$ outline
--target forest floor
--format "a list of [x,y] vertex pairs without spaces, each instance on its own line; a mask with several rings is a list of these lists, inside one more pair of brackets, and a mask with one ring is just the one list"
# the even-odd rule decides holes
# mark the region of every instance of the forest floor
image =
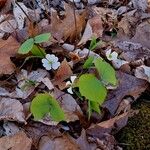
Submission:
[[150,0],[0,0],[0,104],[0,150],[87,150],[93,150],[97,149],[104,150],[150,150],[150,56]]

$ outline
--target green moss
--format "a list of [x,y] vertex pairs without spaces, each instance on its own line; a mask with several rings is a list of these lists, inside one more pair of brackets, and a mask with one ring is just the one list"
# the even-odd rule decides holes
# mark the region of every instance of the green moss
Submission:
[[124,149],[125,150],[150,150],[150,104],[142,103],[142,102],[133,106],[134,109],[138,109],[140,110],[138,114],[129,119],[127,126],[120,131],[117,135],[117,139],[118,141]]

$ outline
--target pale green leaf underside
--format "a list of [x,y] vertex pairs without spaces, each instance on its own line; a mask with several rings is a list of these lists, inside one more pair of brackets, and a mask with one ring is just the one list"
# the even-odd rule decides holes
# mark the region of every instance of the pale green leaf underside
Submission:
[[117,81],[115,71],[113,67],[111,65],[100,58],[97,58],[94,62],[96,69],[97,69],[102,80],[103,81],[108,84],[116,85],[117,83]]
[[23,54],[27,54],[32,48],[34,44],[34,40],[35,39],[31,38],[27,40],[21,45],[21,47],[19,49],[18,53]]
[[31,108],[31,112],[33,115],[35,120],[37,120],[42,119],[45,115],[50,114],[50,117],[55,121],[60,121],[65,120],[65,116],[63,111],[60,107],[58,103],[53,97],[46,93],[44,94],[38,94],[32,101],[31,106],[30,110]]
[[34,37],[34,43],[37,43],[38,44],[43,42],[47,42],[50,38],[51,34],[49,33],[43,33],[45,34],[36,35],[38,36]]
[[106,89],[103,85],[94,75],[90,74],[86,74],[82,75],[79,79],[78,86],[79,86],[79,90],[82,96],[86,97],[88,100],[98,102],[100,104],[102,104],[105,99],[107,94],[107,90]]

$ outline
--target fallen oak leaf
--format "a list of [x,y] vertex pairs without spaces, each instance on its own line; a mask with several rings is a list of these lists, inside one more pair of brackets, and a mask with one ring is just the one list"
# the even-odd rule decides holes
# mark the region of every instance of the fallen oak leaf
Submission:
[[[85,24],[86,24],[85,19],[87,14],[85,10],[83,10],[82,14],[78,13],[80,12],[78,11],[75,12],[75,17],[74,18],[74,8],[70,5],[65,3],[65,10],[66,10],[65,14],[65,18],[62,20],[58,17],[57,13],[54,9],[51,13],[51,24],[44,28],[43,30],[47,32],[47,31],[51,32],[52,36],[58,40],[59,41],[64,40],[64,41],[68,39],[71,41],[73,41],[77,38],[75,37],[79,37],[80,34],[84,28]],[[76,17],[76,20],[75,22],[75,18]]]
[[89,40],[93,38],[91,37],[93,37],[97,38],[102,37],[103,32],[104,28],[103,27],[103,23],[100,16],[96,15],[98,16],[92,17],[94,18],[89,19],[86,25],[86,27],[82,37],[79,43],[77,44],[80,45],[84,44]]
[[32,140],[28,138],[24,132],[21,131],[12,136],[5,136],[1,138],[0,139],[0,150],[10,150],[8,149],[15,150],[30,150],[31,148]]
[[2,98],[0,101],[0,120],[6,120],[17,121],[22,123],[26,123],[25,118],[25,116],[23,112],[23,107],[22,105],[18,100],[9,98]]
[[70,139],[69,138],[67,135],[64,135],[60,137],[56,137],[52,139],[47,136],[43,136],[40,141],[38,150],[44,150],[48,148],[48,149],[55,150],[57,149],[70,150],[68,149],[73,150],[77,150],[79,149],[78,145],[75,144],[77,143],[75,143]]
[[131,75],[124,73],[120,71],[118,71],[117,74],[117,78],[119,82],[119,84],[117,88],[117,89],[114,90],[109,92],[108,97],[107,95],[107,99],[102,106],[103,108],[107,109],[110,113],[111,116],[114,116],[115,113],[120,103],[121,103],[125,96],[130,96],[134,98],[135,100],[139,97],[141,93],[145,91],[148,85],[146,81],[139,79]]
[[1,57],[0,62],[0,75],[7,74],[12,74],[15,70],[15,66],[12,62],[10,58],[10,57],[14,57],[16,55],[20,45],[11,35],[7,40],[4,40],[0,39],[0,59]]
[[104,121],[98,124],[93,125],[86,130],[88,131],[86,131],[88,136],[91,136],[96,137],[100,139],[103,138],[104,134],[106,133],[111,134],[111,133],[114,128],[118,128],[116,129],[119,130],[124,127],[127,123],[128,119],[130,113],[129,112],[125,112],[127,113],[124,113],[120,115],[106,121]]

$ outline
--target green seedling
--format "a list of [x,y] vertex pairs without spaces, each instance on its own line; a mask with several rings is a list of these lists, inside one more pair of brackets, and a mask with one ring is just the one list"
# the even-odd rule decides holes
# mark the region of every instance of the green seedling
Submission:
[[65,116],[64,112],[60,107],[57,101],[57,100],[47,93],[41,93],[43,94],[38,94],[32,101],[30,110],[33,115],[35,120],[39,120],[44,118],[45,116],[49,116],[53,121],[57,121],[57,122],[65,120]]
[[18,53],[21,54],[26,54],[30,52],[35,56],[40,56],[44,57],[46,54],[43,48],[38,45],[44,42],[47,42],[50,38],[51,34],[49,33],[43,33],[45,34],[41,34],[36,36],[32,38],[27,39],[21,46],[19,49]]

